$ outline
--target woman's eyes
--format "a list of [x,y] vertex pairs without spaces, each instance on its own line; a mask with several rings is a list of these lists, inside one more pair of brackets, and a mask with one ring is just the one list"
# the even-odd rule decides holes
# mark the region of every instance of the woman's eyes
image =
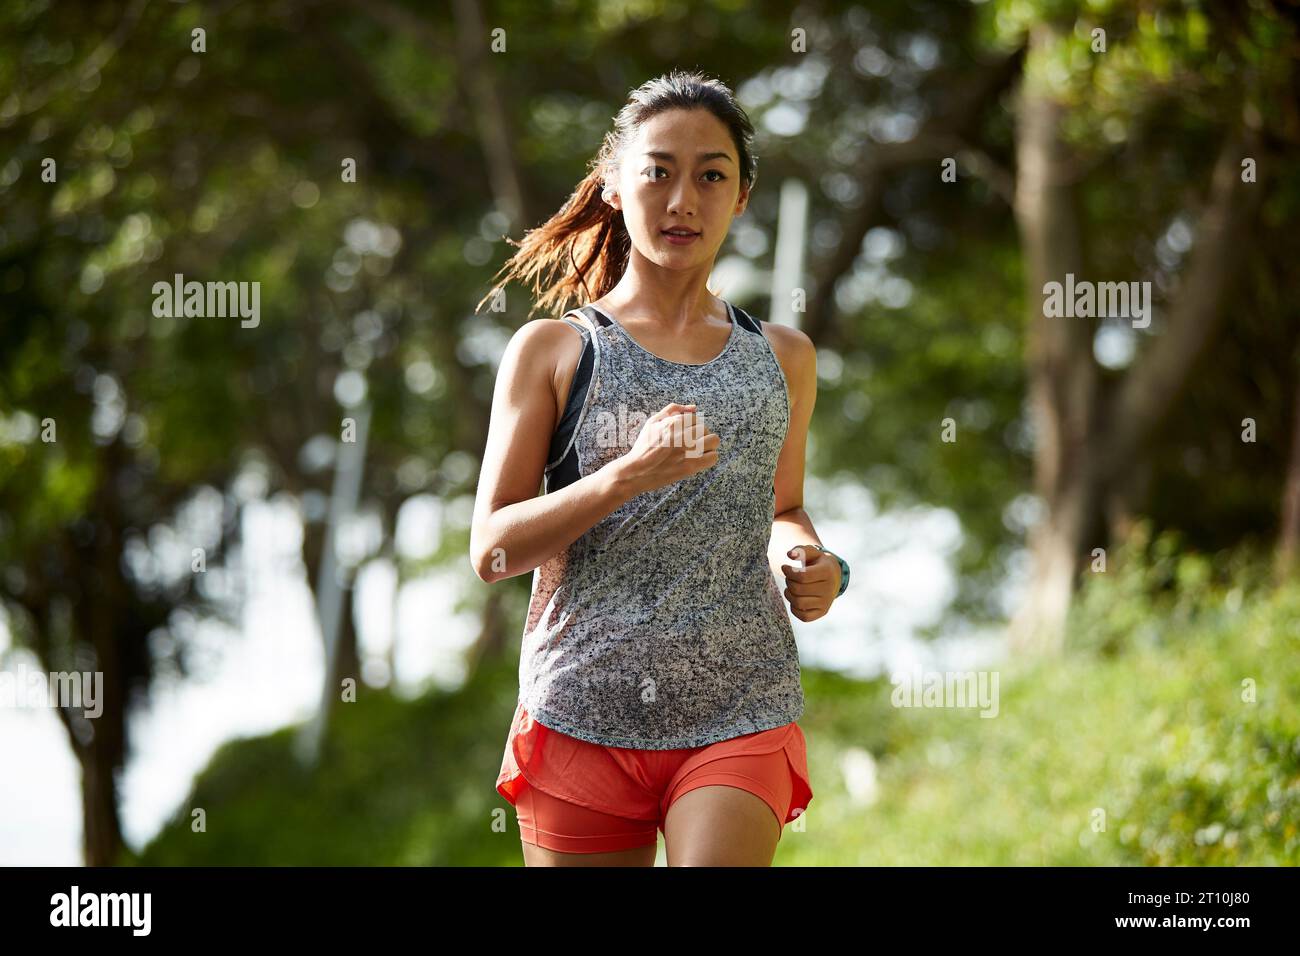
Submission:
[[[719,178],[710,181],[712,182],[721,182],[727,178],[720,170],[707,170],[703,175],[716,174]],[[645,172],[653,173],[651,178],[658,179],[657,173],[661,171],[668,172],[663,166],[655,166],[648,168]]]

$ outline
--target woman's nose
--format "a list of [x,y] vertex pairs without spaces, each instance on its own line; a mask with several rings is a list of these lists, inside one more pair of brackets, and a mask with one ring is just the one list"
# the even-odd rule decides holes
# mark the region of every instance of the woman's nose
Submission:
[[696,208],[695,195],[692,187],[684,185],[673,191],[668,207],[668,213],[675,215],[684,215],[693,216]]

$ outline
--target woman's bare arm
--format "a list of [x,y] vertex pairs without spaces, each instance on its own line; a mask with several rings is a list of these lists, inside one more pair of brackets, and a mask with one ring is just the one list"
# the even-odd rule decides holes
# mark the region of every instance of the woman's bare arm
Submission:
[[775,515],[769,553],[774,569],[789,561],[788,550],[800,544],[820,544],[810,518],[803,509],[803,496],[807,435],[816,398],[816,354],[814,345],[805,333],[788,326],[766,323],[764,330],[768,335],[786,378],[790,402],[790,420],[785,442],[780,453],[775,478]]
[[804,332],[788,326],[768,324],[765,328],[787,380],[790,402],[790,419],[786,439],[779,456],[775,477],[775,514],[768,552],[774,573],[783,573],[787,582],[785,595],[795,616],[806,622],[825,615],[841,582],[839,563],[817,551],[804,551],[805,570],[795,569],[790,551],[801,545],[822,543],[803,505],[803,496],[807,435],[816,399],[817,375],[815,346]]
[[[641,482],[630,474],[622,458],[550,494],[538,495],[556,422],[555,377],[560,356],[577,352],[576,332],[561,321],[539,320],[527,322],[510,339],[497,374],[490,421],[471,528],[470,557],[478,577],[489,583],[531,571],[572,543],[602,519],[642,491]],[[576,365],[576,353],[569,362]]]

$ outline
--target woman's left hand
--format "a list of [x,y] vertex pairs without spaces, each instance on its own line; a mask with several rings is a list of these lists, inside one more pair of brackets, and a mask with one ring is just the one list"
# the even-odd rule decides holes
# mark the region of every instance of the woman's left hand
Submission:
[[833,556],[815,548],[798,546],[787,553],[789,557],[796,558],[801,556],[805,566],[803,571],[791,565],[782,564],[781,568],[787,583],[784,593],[793,614],[802,621],[810,622],[824,616],[835,599],[841,583],[841,571],[839,563]]

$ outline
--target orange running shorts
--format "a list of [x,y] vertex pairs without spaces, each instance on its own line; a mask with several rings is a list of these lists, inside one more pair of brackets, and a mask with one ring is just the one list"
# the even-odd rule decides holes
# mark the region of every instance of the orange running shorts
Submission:
[[756,794],[768,804],[781,827],[804,813],[812,797],[803,732],[797,722],[695,748],[652,750],[606,746],[580,740],[535,722],[519,701],[516,708],[495,789],[516,808],[522,840],[554,851],[588,853],[619,851],[656,843],[671,804],[683,794],[703,786],[726,784]]

